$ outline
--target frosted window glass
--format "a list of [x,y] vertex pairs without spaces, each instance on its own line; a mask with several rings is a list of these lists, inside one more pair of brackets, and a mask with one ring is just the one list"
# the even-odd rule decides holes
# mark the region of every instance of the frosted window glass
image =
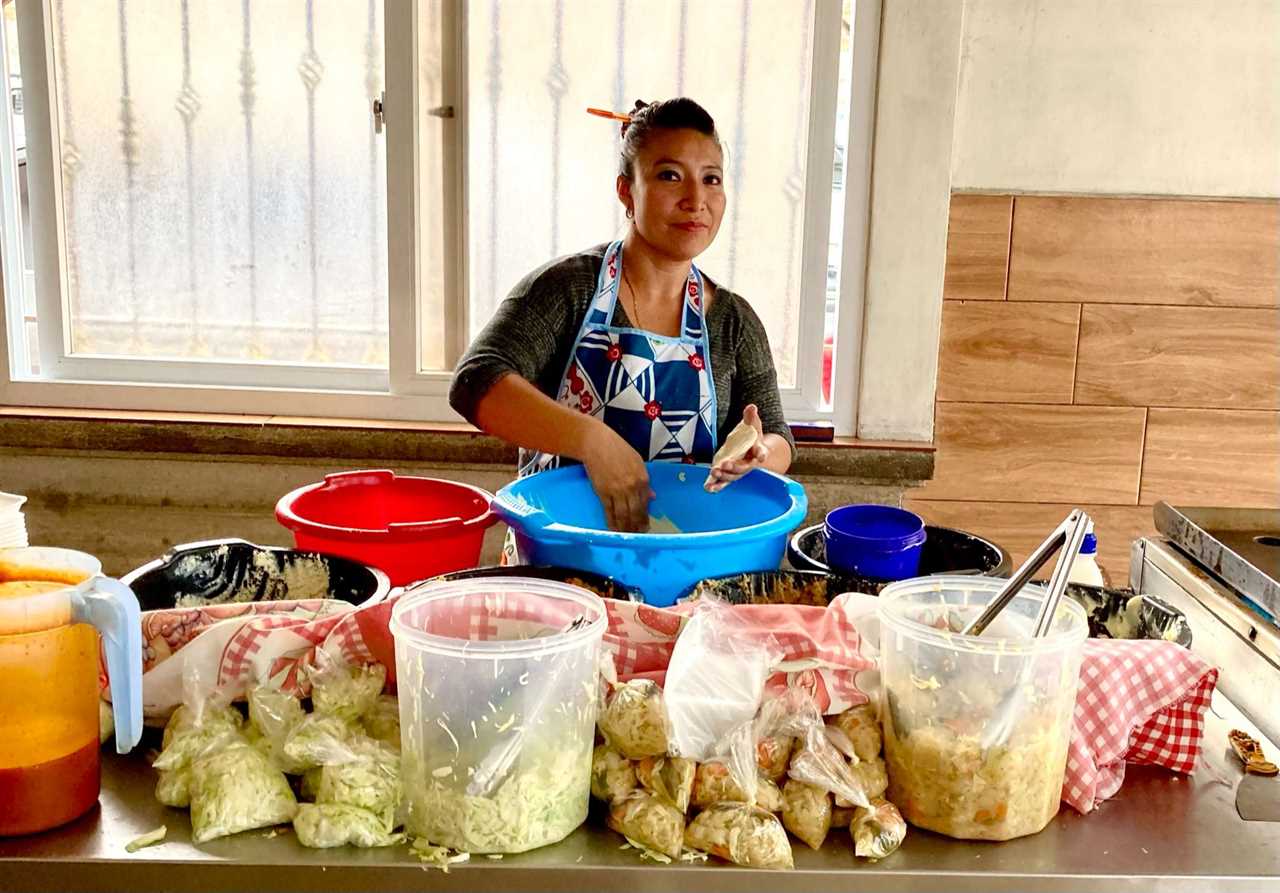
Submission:
[[626,224],[614,193],[619,137],[617,126],[584,113],[588,105],[628,111],[635,102],[689,95],[709,110],[728,149],[726,173],[727,211],[715,244],[695,262],[712,278],[748,299],[768,329],[782,387],[795,385],[812,51],[814,0],[491,0],[469,4],[469,174],[471,321],[477,331],[519,278],[552,258],[623,236]]
[[383,0],[241,0],[54,0],[52,81],[65,221],[71,351],[78,354],[387,366],[386,183],[383,138],[372,133],[369,102],[383,90]]

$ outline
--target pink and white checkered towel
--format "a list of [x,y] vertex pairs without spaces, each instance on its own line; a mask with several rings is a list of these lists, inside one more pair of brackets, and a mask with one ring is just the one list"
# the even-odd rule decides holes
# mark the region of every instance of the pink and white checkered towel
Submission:
[[1091,639],[1086,642],[1062,799],[1079,812],[1087,813],[1117,792],[1124,780],[1126,762],[1157,765],[1184,774],[1192,773],[1200,753],[1204,719],[1219,673],[1192,652],[1172,642],[1145,640],[1134,641]]
[[[1182,646],[1164,641],[1088,640],[1085,645],[1062,799],[1083,814],[1116,793],[1123,782],[1126,762],[1153,764],[1186,774],[1193,771],[1200,752],[1204,718],[1219,672]],[[170,632],[172,650],[189,647],[202,654],[221,685],[242,686],[265,670],[288,688],[303,682],[296,669],[310,662],[316,646],[338,649],[351,663],[380,662],[394,675],[394,647],[388,626],[393,599],[353,610],[341,605],[335,613],[311,612],[278,604],[264,616],[240,609],[235,620],[218,615]],[[830,608],[799,606],[743,606],[737,609],[746,625],[780,645],[783,655],[769,683],[772,689],[795,686],[808,689],[824,712],[834,713],[866,701],[875,694],[875,660],[864,652],[857,626],[859,611],[847,595],[839,597]],[[677,638],[689,612],[687,605],[671,610],[609,600],[604,647],[613,656],[620,680],[644,676],[662,683]],[[149,708],[174,706],[181,698],[179,663],[164,661],[146,674],[153,682],[169,671],[162,698],[151,698]],[[503,631],[487,620],[482,632],[491,638]],[[502,622],[519,623],[521,618],[513,615]]]

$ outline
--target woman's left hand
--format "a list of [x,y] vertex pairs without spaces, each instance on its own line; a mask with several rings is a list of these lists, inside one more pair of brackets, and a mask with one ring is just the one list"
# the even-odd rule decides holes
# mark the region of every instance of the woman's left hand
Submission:
[[757,436],[755,443],[745,456],[737,460],[723,460],[712,468],[703,487],[709,492],[716,493],[756,468],[765,466],[770,454],[770,449],[766,443],[758,410],[755,404],[749,404],[743,411],[743,421],[755,429]]

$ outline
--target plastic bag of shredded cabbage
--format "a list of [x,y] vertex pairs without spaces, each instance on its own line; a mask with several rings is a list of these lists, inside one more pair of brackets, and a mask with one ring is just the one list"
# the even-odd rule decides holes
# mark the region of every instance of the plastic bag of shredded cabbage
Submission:
[[217,750],[236,744],[248,744],[240,729],[221,723],[191,727],[174,734],[154,762],[153,767],[161,771],[172,771],[187,768],[196,760],[204,757]]
[[260,751],[246,744],[239,744],[198,760],[192,767],[191,794],[191,817],[194,842],[198,844],[247,830],[286,823],[294,818],[298,807],[291,788],[283,773]]
[[372,738],[390,745],[399,750],[401,745],[400,715],[398,698],[393,695],[380,695],[363,717],[361,722],[367,734]]
[[383,847],[403,842],[405,835],[401,833],[391,833],[380,816],[368,810],[353,806],[329,803],[325,804],[300,804],[292,825],[299,841],[304,847],[325,848],[349,845],[360,847]]
[[284,744],[291,732],[306,716],[300,701],[290,693],[264,685],[258,685],[251,689],[248,696],[250,729],[256,730],[261,736],[256,744],[287,774],[301,774],[307,767],[289,758],[284,752]]
[[831,827],[832,813],[832,799],[829,793],[815,786],[793,779],[788,779],[782,789],[783,804],[782,817],[784,828],[815,850],[820,849]]
[[611,804],[607,819],[608,826],[613,830],[651,850],[664,854],[673,859],[679,858],[682,849],[685,826],[683,813],[654,795],[638,791],[634,791],[625,797]]
[[383,689],[386,679],[386,668],[380,664],[357,666],[347,664],[329,651],[320,649],[316,656],[317,664],[310,674],[312,704],[315,713],[339,716],[349,722],[356,722],[373,707]]
[[776,869],[794,868],[793,852],[785,830],[777,817],[763,809],[742,803],[723,802],[709,806],[690,823],[685,831],[684,844],[688,848],[707,852],[720,858],[748,867]]
[[634,679],[616,689],[600,716],[598,725],[607,742],[628,759],[639,759],[648,756],[661,756],[668,752],[670,727],[662,689],[653,681],[646,679]]
[[306,770],[303,774],[299,787],[299,795],[302,800],[314,802],[318,792],[320,781],[323,771],[323,767],[317,766]]
[[883,741],[880,723],[875,707],[869,703],[850,709],[828,720],[828,725],[841,730],[851,742],[857,758],[863,761],[871,761],[881,755]]
[[690,805],[696,774],[697,764],[690,760],[677,757],[647,757],[636,764],[636,777],[641,785],[660,799],[677,809],[682,814],[686,813]]
[[165,727],[162,739],[162,749],[168,749],[176,736],[200,728],[207,730],[222,727],[240,730],[244,724],[244,717],[231,703],[227,691],[217,690],[214,683],[203,675],[197,662],[188,661],[183,663],[182,674],[183,702],[171,715]]
[[395,816],[401,800],[400,773],[400,754],[392,748],[367,738],[353,743],[357,755],[356,759],[323,766],[314,800],[320,804],[338,804],[365,809],[380,817],[390,830],[395,826]]
[[880,798],[872,799],[872,806],[870,810],[858,808],[850,828],[855,846],[855,855],[875,860],[887,857],[900,847],[907,832],[906,822],[893,804]]
[[159,771],[155,792],[156,799],[164,805],[179,808],[187,808],[190,804],[190,791],[191,771],[189,766],[179,770]]
[[591,781],[591,792],[594,797],[607,803],[619,800],[633,791],[638,783],[635,764],[607,745],[602,744],[595,748],[593,754]]
[[349,723],[335,715],[323,715],[314,713],[306,716],[296,724],[285,739],[282,749],[283,754],[292,765],[301,771],[325,765],[332,765],[353,760],[357,755],[351,744],[358,734]]
[[152,765],[159,774],[155,791],[156,800],[166,805],[184,809],[191,804],[192,766],[195,762],[229,747],[246,744],[242,729],[243,718],[237,709],[225,704],[217,703],[202,683],[197,669],[184,666],[184,691],[190,700],[172,713],[163,735],[161,752]]
[[179,706],[170,717],[165,727],[162,739],[162,749],[167,748],[175,736],[198,727],[210,728],[220,726],[237,730],[243,728],[244,722],[242,714],[233,706],[222,704],[198,703],[194,705],[184,704]]

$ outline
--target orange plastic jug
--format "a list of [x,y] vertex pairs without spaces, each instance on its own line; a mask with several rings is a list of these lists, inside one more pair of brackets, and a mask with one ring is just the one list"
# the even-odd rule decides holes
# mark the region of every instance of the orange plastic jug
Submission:
[[138,602],[127,586],[100,575],[101,563],[88,554],[58,548],[0,549],[0,731],[0,836],[34,833],[68,822],[94,807],[99,791],[99,643],[101,639],[111,681],[118,752],[129,752],[141,735],[141,635]]

